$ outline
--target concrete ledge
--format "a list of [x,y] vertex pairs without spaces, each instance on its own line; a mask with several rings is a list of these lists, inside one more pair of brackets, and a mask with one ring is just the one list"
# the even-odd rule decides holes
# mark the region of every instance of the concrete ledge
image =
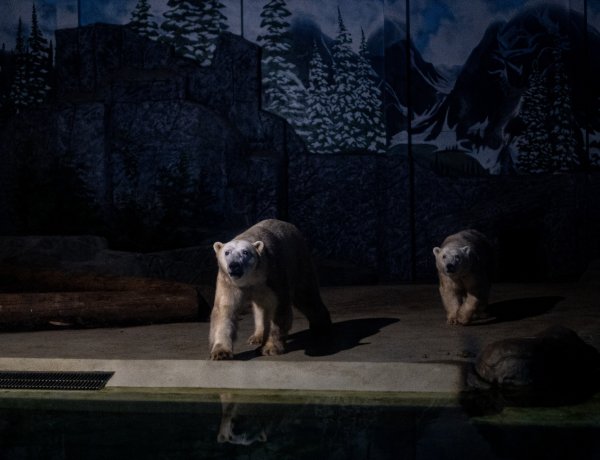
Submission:
[[457,393],[465,387],[461,365],[444,363],[354,362],[327,362],[235,361],[218,362],[197,360],[114,360],[15,358],[0,358],[0,371],[112,371],[116,373],[108,382],[107,387],[167,388],[206,388],[256,390],[355,391],[364,392],[414,392]]

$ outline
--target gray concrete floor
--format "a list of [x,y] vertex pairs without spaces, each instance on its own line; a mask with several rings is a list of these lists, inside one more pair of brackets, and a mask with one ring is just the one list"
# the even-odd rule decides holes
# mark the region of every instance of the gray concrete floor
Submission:
[[[323,297],[330,310],[334,324],[333,341],[325,348],[314,348],[309,340],[306,321],[300,314],[296,315],[286,354],[274,357],[258,356],[246,342],[252,331],[253,323],[251,314],[242,318],[235,350],[237,360],[276,361],[403,362],[414,363],[463,362],[473,360],[479,351],[489,343],[505,338],[530,336],[553,324],[560,324],[572,328],[588,343],[600,349],[600,284],[589,281],[585,283],[553,284],[498,284],[493,287],[491,302],[494,310],[500,312],[500,317],[468,326],[451,326],[446,324],[436,285],[404,285],[322,288]],[[206,321],[121,328],[73,329],[27,332],[0,332],[0,358],[54,358],[164,360],[206,360],[208,356],[207,338],[209,325]]]

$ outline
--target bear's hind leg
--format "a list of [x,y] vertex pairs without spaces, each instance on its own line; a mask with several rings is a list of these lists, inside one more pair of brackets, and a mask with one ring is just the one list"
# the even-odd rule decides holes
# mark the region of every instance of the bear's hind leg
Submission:
[[[328,310],[321,298],[317,281],[314,279],[309,279],[308,283],[297,287],[294,297],[294,305],[308,320],[311,333],[317,335],[325,335],[330,332],[332,324],[331,318]],[[314,278],[314,276],[309,277]]]

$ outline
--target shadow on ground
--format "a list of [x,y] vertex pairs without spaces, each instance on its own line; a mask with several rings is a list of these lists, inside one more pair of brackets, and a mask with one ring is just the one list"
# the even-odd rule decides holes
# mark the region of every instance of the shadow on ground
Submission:
[[493,303],[488,306],[489,318],[476,324],[488,324],[512,321],[520,320],[525,318],[538,316],[546,313],[553,309],[559,301],[565,300],[563,296],[542,296],[538,297],[524,298],[514,299]]
[[[292,334],[288,337],[286,348],[286,352],[290,352],[300,350],[305,350],[305,354],[309,356],[328,356],[363,345],[368,345],[361,340],[379,333],[382,328],[399,321],[397,318],[363,318],[343,321],[333,323],[330,333],[326,336],[322,337],[316,337],[311,334],[310,330],[306,329]],[[235,356],[235,360],[248,360],[260,354],[259,349],[240,353]]]

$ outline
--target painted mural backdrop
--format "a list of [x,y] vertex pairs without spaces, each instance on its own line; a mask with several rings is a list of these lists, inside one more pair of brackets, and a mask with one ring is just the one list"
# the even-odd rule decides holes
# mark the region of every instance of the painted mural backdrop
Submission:
[[[411,2],[411,40],[417,58],[412,64],[414,80],[422,90],[412,92],[412,140],[416,157],[428,154],[439,160],[442,153],[466,160],[475,159],[488,173],[538,173],[586,170],[600,167],[599,134],[600,92],[596,77],[599,70],[600,36],[598,32],[598,3],[585,1],[526,2],[518,1],[496,2],[432,2],[419,0]],[[392,132],[391,145],[401,145],[407,141],[407,130]]]
[[383,0],[332,2],[317,0],[104,0],[39,0],[35,2],[4,2],[0,23],[0,101],[2,113],[17,113],[23,108],[41,103],[53,95],[53,30],[98,22],[128,25],[140,35],[171,44],[178,53],[206,67],[211,63],[217,37],[224,31],[240,35],[263,46],[263,107],[286,118],[314,154],[411,154],[414,160],[446,174],[529,174],[600,170],[600,3],[587,1],[410,0],[408,16],[405,1]]

